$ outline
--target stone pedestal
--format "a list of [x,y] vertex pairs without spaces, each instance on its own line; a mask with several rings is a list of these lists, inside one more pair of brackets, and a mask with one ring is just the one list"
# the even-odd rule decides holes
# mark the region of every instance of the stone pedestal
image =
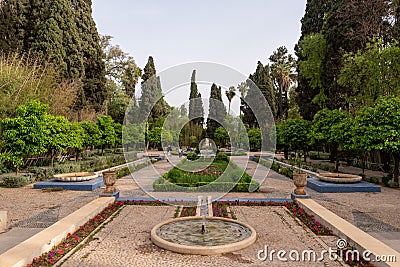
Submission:
[[0,211],[0,233],[4,232],[6,230],[7,226],[7,211]]

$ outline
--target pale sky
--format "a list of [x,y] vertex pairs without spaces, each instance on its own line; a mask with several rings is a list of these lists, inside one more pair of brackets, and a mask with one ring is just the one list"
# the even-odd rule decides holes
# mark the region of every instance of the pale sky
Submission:
[[[251,0],[247,1],[229,0],[209,0],[197,1],[159,0],[145,1],[123,0],[110,1],[102,0],[94,0],[93,5],[93,14],[99,33],[114,36],[113,44],[118,44],[123,50],[134,57],[138,66],[143,68],[147,61],[148,56],[152,55],[158,72],[179,64],[196,61],[213,62],[229,66],[247,76],[255,71],[257,60],[267,64],[269,56],[280,46],[286,46],[291,53],[300,36],[301,19],[305,11],[306,0]],[[187,80],[190,81],[190,73]]]

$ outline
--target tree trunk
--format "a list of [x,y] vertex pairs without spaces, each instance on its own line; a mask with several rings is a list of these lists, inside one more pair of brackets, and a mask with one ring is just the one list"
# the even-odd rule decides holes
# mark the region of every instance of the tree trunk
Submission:
[[307,155],[308,149],[306,147],[303,149],[304,153],[304,161],[306,164],[307,160]]
[[81,122],[82,120],[82,111],[80,108],[78,111],[78,122]]
[[288,146],[287,148],[285,145],[284,150],[284,158],[287,160],[289,156]]
[[393,153],[394,161],[394,165],[393,178],[394,182],[399,183],[399,170],[400,154],[398,153]]
[[53,148],[51,151],[51,166],[54,167],[54,162],[55,152]]

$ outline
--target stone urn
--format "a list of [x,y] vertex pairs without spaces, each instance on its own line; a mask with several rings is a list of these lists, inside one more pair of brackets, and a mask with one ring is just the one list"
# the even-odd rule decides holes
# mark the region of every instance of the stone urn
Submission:
[[294,191],[294,194],[299,195],[306,195],[305,187],[307,184],[307,173],[299,172],[294,172],[293,175],[293,181],[296,188]]
[[116,189],[114,185],[115,184],[117,179],[115,171],[104,171],[106,172],[102,172],[103,176],[103,181],[106,186],[105,190],[104,191],[105,194],[112,194],[116,192]]

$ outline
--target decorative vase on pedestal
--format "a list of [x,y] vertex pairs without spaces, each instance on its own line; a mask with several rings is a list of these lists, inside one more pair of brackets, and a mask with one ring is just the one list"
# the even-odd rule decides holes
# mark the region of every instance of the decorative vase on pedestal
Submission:
[[103,181],[106,186],[105,191],[104,189],[104,194],[112,194],[116,192],[116,189],[114,185],[116,182],[116,172],[114,171],[106,171],[102,173],[103,175]]
[[307,184],[307,175],[306,173],[294,172],[293,175],[293,181],[296,188],[294,191],[294,194],[299,195],[305,195],[307,194],[304,188]]

